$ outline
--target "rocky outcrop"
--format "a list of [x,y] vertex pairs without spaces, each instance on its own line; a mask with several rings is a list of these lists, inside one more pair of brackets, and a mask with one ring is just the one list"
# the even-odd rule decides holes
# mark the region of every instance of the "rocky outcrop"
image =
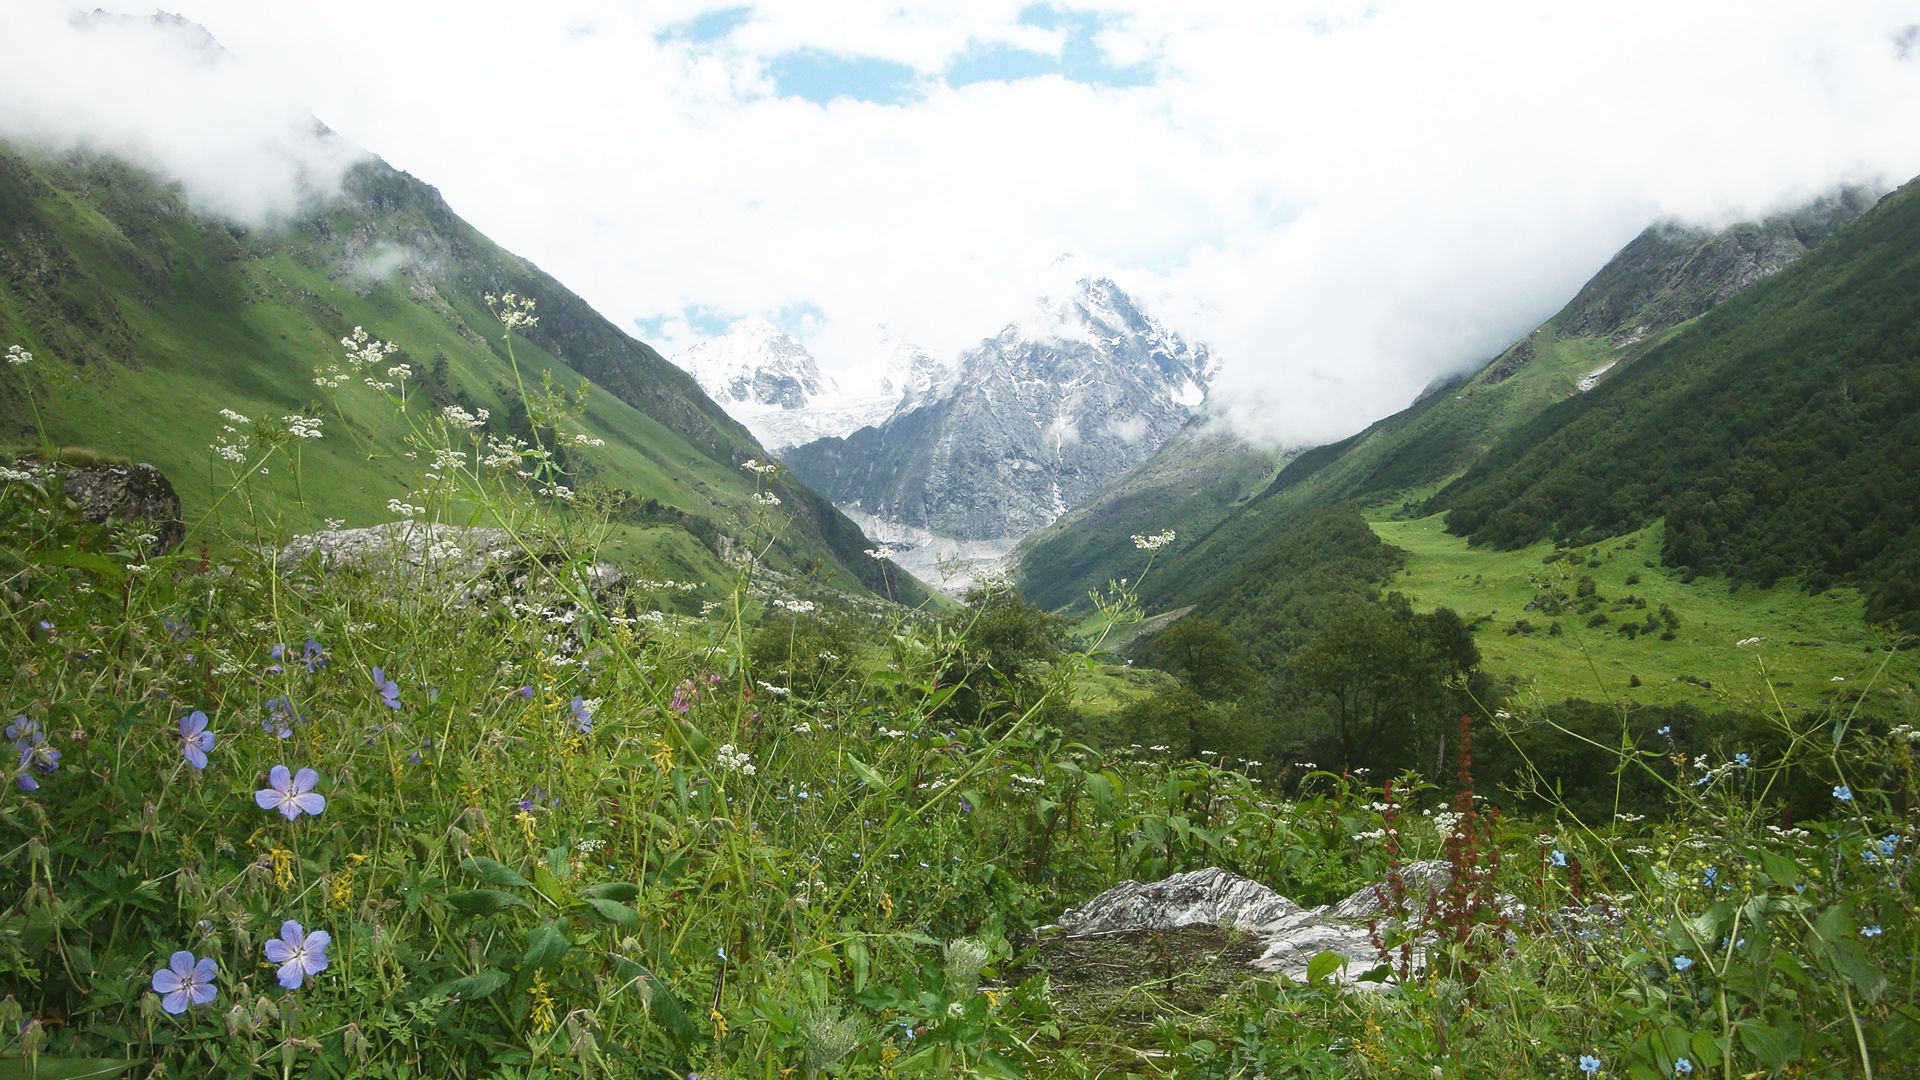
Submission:
[[178,546],[185,534],[181,501],[169,480],[156,468],[145,463],[126,465],[119,464],[61,465],[63,493],[77,508],[83,520],[89,523],[124,522],[140,526],[153,539],[145,545],[148,556],[162,555]]
[[[1349,981],[1382,963],[1367,924],[1384,920],[1386,913],[1374,886],[1366,886],[1335,904],[1306,909],[1265,886],[1217,867],[1176,874],[1155,883],[1125,882],[1062,914],[1055,926],[1043,929],[1042,955],[1083,957],[1103,939],[1122,949],[1141,935],[1193,934],[1214,957],[1227,956],[1254,970],[1304,981],[1310,961],[1325,951],[1335,953],[1347,962],[1330,977]],[[1445,862],[1423,861],[1401,868],[1410,903],[1418,907],[1427,895],[1446,886],[1449,875]],[[1241,935],[1240,950],[1224,952],[1209,945],[1223,929]]]
[[410,583],[416,581],[448,585],[459,599],[469,602],[558,592],[562,595],[574,592],[574,585],[583,586],[602,610],[613,610],[626,574],[612,565],[599,563],[583,568],[585,579],[577,583],[555,582],[555,573],[570,562],[564,553],[536,542],[526,547],[504,529],[403,521],[363,528],[330,530],[294,537],[277,552],[282,568],[290,569],[310,563],[322,571],[351,569],[372,574],[406,573]]

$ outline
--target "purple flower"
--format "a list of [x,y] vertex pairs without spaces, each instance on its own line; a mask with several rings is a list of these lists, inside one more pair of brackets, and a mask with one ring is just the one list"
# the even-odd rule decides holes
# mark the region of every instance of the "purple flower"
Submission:
[[20,790],[30,792],[38,790],[40,786],[32,774],[34,768],[47,775],[57,770],[61,757],[61,751],[45,746],[45,736],[38,722],[24,716],[17,716],[6,730],[7,737],[11,740],[18,755],[16,783]]
[[327,664],[322,646],[314,638],[310,637],[306,641],[301,659],[310,675],[315,673],[321,667]]
[[261,727],[264,732],[275,735],[282,740],[289,738],[293,734],[292,725],[298,722],[302,719],[293,708],[289,699],[285,697],[277,697],[266,700],[265,705],[269,712],[261,721]]
[[290,990],[300,989],[308,977],[329,967],[326,952],[331,940],[330,934],[322,930],[305,932],[299,922],[289,919],[283,923],[278,938],[268,940],[264,946],[265,958],[271,963],[278,965],[278,981],[283,988]]
[[526,685],[515,691],[519,696],[525,699],[531,699],[534,695],[534,688],[530,685]]
[[172,953],[167,967],[156,970],[151,977],[151,989],[162,996],[162,1008],[169,1014],[178,1015],[186,1012],[189,1007],[211,1003],[217,997],[217,989],[214,985],[218,967],[216,960],[211,957],[196,959],[191,952],[183,950]]
[[269,787],[256,791],[256,803],[263,809],[281,812],[289,821],[297,819],[302,813],[316,815],[322,813],[326,804],[325,797],[312,791],[318,780],[317,774],[313,769],[303,767],[292,775],[284,764],[274,766],[270,772]]
[[267,673],[276,674],[280,673],[284,670],[283,663],[285,648],[284,643],[275,643],[270,650],[270,656],[273,662],[266,669]]
[[576,696],[571,699],[569,708],[577,731],[582,734],[590,733],[593,720],[590,710],[581,696]]
[[399,697],[399,689],[396,682],[386,677],[381,667],[375,665],[371,671],[374,684],[383,704],[390,709],[398,710],[402,707]]
[[208,719],[204,712],[196,710],[179,721],[179,733],[182,744],[182,752],[187,762],[197,770],[204,770],[207,764],[207,752],[215,745],[215,734],[207,729]]

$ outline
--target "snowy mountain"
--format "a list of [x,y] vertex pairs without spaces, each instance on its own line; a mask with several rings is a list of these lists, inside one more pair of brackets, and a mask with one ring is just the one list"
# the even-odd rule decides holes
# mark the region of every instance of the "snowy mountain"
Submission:
[[[1019,538],[1048,524],[1150,455],[1198,413],[1207,396],[1214,366],[1205,347],[1191,345],[1146,313],[1110,279],[1081,280],[1068,294],[1046,300],[960,358],[951,369],[926,368],[921,389],[910,386],[900,408],[876,427],[795,447],[782,456],[800,479],[877,526],[898,526],[901,535],[961,543],[975,549],[1009,549]],[[908,545],[914,549],[941,546],[930,541]]]
[[803,344],[763,319],[752,319],[726,334],[701,343],[672,358],[675,364],[693,376],[710,397],[772,451],[830,436],[842,436],[887,418],[915,386],[933,386],[940,365],[930,356],[898,337],[886,341],[890,354],[887,373],[878,386],[844,389],[832,378],[824,374]]

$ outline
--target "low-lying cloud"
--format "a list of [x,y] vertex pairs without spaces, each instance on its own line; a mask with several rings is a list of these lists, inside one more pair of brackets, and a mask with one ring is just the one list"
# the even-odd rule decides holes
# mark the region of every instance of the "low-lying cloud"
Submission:
[[[644,325],[670,355],[729,319],[783,314],[840,381],[878,356],[877,324],[946,357],[995,333],[1047,288],[1060,252],[1118,280],[1184,336],[1211,344],[1222,369],[1212,400],[1244,434],[1291,446],[1339,438],[1402,406],[1437,377],[1476,366],[1549,315],[1641,227],[1664,218],[1717,225],[1796,205],[1845,182],[1885,189],[1920,172],[1920,1],[1820,5],[1723,0],[1542,4],[1527,0],[1246,3],[1242,0],[1056,0],[1076,18],[1036,19],[1030,1],[770,0],[718,21],[700,14],[739,3],[464,2],[174,0],[232,51],[215,65],[185,47],[154,56],[119,40],[109,62],[76,51],[97,33],[14,13],[0,19],[9,40],[34,40],[0,74],[0,130],[112,146],[181,179],[200,202],[239,217],[267,215],[336,172],[337,162],[303,156],[295,94],[331,126],[441,188],[452,205],[495,239],[544,266],[622,326]],[[960,58],[997,46],[1034,51],[1098,48],[1111,65],[1152,72],[1144,85],[1104,85],[1059,74],[957,85],[945,75]],[[856,57],[913,69],[914,82],[897,101],[803,100],[777,76],[794,55]],[[227,78],[249,66],[283,91],[250,97]]]
[[50,6],[10,4],[0,12],[0,39],[10,43],[0,67],[0,137],[56,152],[89,151],[121,156],[180,184],[188,200],[199,210],[242,224],[260,225],[337,191],[344,173],[367,154],[319,125],[304,102],[277,85],[264,66],[272,60],[226,52],[204,29],[175,18],[73,12]]

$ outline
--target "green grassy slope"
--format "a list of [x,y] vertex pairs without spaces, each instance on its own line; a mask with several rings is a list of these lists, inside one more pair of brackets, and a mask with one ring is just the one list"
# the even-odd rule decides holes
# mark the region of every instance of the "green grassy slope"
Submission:
[[[515,400],[498,329],[482,296],[511,290],[537,299],[539,320],[516,349],[528,381],[548,374],[569,390],[589,378],[584,429],[607,444],[573,459],[587,477],[659,504],[658,525],[625,528],[618,546],[669,571],[707,578],[720,569],[712,534],[734,534],[753,513],[752,479],[738,463],[765,454],[749,434],[706,399],[689,377],[607,322],[551,277],[493,244],[453,214],[433,189],[376,161],[355,169],[340,198],[297,222],[249,232],[192,213],[177,195],[138,170],[106,159],[49,158],[0,145],[0,207],[9,226],[0,237],[0,340],[34,350],[40,362],[26,373],[55,441],[93,446],[153,462],[175,479],[191,515],[209,506],[217,475],[209,449],[222,407],[262,420],[296,412],[325,418],[325,438],[305,445],[300,490],[290,477],[268,479],[282,497],[265,505],[287,529],[307,529],[332,516],[356,525],[387,520],[386,501],[409,490],[400,428],[383,398],[359,386],[324,392],[311,383],[316,366],[341,355],[338,339],[357,326],[400,345],[423,408],[455,402],[492,411],[495,431],[510,420]],[[794,523],[772,558],[783,569],[821,568],[841,585],[916,599],[916,583],[885,580],[886,566],[863,555],[869,545],[856,527],[812,492],[784,478],[776,488]],[[0,420],[10,441],[36,439],[19,384],[0,386]],[[676,513],[707,524],[693,533],[672,522]]]
[[1836,582],[1854,583],[1868,592],[1870,613],[1920,631],[1920,184],[1909,184],[1806,258],[1716,310],[1657,348],[1618,378],[1519,427],[1429,505],[1449,510],[1448,527],[1479,542],[1513,547],[1547,535],[1582,541],[1637,529],[1658,516],[1667,520],[1660,556],[1668,565],[1765,585],[1800,577],[1816,591]]
[[[1657,561],[1663,538],[1662,524],[1577,549],[1557,548],[1545,541],[1510,551],[1476,547],[1446,532],[1440,515],[1404,520],[1377,518],[1369,523],[1383,540],[1407,553],[1403,569],[1387,583],[1423,609],[1451,607],[1471,624],[1488,670],[1517,677],[1518,699],[1554,702],[1570,697],[1658,704],[1686,702],[1708,708],[1739,707],[1769,711],[1776,695],[1787,708],[1813,707],[1828,694],[1871,679],[1885,661],[1896,682],[1920,679],[1920,659],[1908,652],[1886,657],[1887,636],[1867,627],[1864,597],[1849,588],[1813,595],[1789,586],[1736,588],[1724,577],[1686,579]],[[1621,628],[1658,620],[1663,604],[1679,617],[1668,641],[1664,621],[1658,631],[1628,636]],[[1572,600],[1556,614],[1542,598],[1557,593]],[[1583,605],[1578,595],[1583,577],[1593,581],[1592,599]],[[1757,637],[1763,640],[1745,647],[1736,643]],[[1595,616],[1606,616],[1603,625],[1589,625]]]
[[1046,608],[1086,608],[1089,590],[1103,587],[1107,581],[1137,574],[1143,558],[1130,537],[1167,531],[1205,531],[1226,517],[1238,505],[1267,486],[1286,458],[1280,453],[1259,449],[1226,432],[1192,428],[1177,435],[1150,458],[1100,494],[1022,542],[1015,554],[1016,582],[1032,602]]

